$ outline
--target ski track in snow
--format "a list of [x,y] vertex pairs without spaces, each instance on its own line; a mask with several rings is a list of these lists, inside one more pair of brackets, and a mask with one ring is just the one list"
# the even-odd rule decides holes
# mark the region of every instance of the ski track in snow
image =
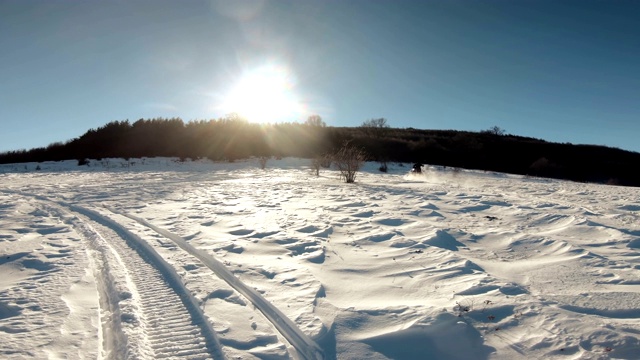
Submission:
[[[91,243],[87,253],[70,251],[73,272],[55,264],[56,257],[22,272],[24,285],[0,287],[0,330],[4,330],[14,347],[27,340],[1,327],[29,312],[28,307],[14,300],[30,298],[26,284],[51,277],[51,270],[68,271],[67,279],[83,278],[112,300],[100,305],[103,318],[119,310],[119,318],[128,319],[127,314],[140,315],[142,323],[147,312],[137,287],[140,282],[127,268],[142,266],[134,261],[143,261],[150,267],[146,276],[172,285],[166,289],[190,294],[184,301],[182,320],[196,315],[211,328],[206,354],[219,349],[230,357],[283,359],[296,356],[312,359],[319,357],[318,343],[327,358],[354,359],[527,359],[570,358],[575,359],[640,358],[640,332],[640,194],[637,189],[604,186],[467,171],[456,173],[434,168],[419,176],[362,173],[354,186],[336,183],[335,179],[310,177],[306,172],[283,168],[263,172],[235,164],[212,175],[208,171],[94,174],[80,173],[56,184],[36,173],[22,191],[44,196],[73,210],[68,214],[54,206],[39,206],[33,216],[48,222],[45,226],[1,226],[0,240],[12,241],[23,231],[22,242],[40,235],[52,243],[57,233],[76,232]],[[128,328],[128,321],[102,329],[100,336],[85,335],[87,345],[101,340],[106,346],[105,353],[135,354],[144,357],[154,352],[147,334]],[[129,273],[129,280],[87,276],[76,268],[104,267],[105,262],[117,274]],[[32,260],[34,253],[15,253],[0,267]],[[123,338],[140,340],[132,349],[118,349]],[[234,287],[216,281],[203,263],[218,274]],[[240,294],[254,304],[271,322],[249,308]],[[0,211],[9,214],[15,206],[5,199]],[[51,221],[51,214],[67,220],[68,228]],[[3,192],[27,206],[13,189]],[[44,316],[45,311],[33,307],[33,319]],[[158,255],[151,265],[141,259]],[[35,326],[24,330],[33,334],[40,330]],[[114,250],[104,251],[103,244],[111,244]],[[118,295],[132,288],[130,297]],[[63,241],[70,248],[77,241]],[[50,297],[62,296],[65,288]],[[36,334],[45,343],[46,334]]]

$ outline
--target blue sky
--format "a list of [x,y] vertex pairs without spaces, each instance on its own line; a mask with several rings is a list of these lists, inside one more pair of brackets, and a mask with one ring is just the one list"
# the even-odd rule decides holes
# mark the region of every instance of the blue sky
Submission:
[[640,152],[640,11],[640,1],[592,1],[498,0],[434,1],[372,0],[286,1],[64,1],[0,0],[0,151],[38,147],[73,138],[111,121],[159,117],[177,117],[188,120],[220,118],[230,111],[222,105],[239,82],[253,71],[270,66],[287,71],[287,96],[303,106],[272,121],[304,121],[308,114],[317,113],[332,126],[357,126],[367,119],[385,117],[391,126],[429,129],[484,130],[496,125],[513,134],[540,138],[550,141],[605,145]]

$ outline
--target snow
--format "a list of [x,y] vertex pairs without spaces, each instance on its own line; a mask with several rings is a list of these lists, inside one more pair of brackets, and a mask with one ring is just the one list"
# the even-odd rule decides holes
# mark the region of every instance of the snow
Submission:
[[227,163],[162,159],[92,160],[90,166],[78,167],[76,161],[0,165],[0,358],[141,359],[173,358],[190,359],[418,359],[640,359],[640,189],[559,181],[485,172],[428,167],[423,174],[409,174],[410,164],[390,164],[389,173],[379,173],[377,163],[368,163],[355,184],[342,184],[336,171],[324,169],[317,178],[305,159],[270,160],[263,171],[256,160]]

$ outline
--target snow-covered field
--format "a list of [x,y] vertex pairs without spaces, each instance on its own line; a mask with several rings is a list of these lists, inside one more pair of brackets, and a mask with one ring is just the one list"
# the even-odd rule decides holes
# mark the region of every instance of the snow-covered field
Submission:
[[270,160],[265,171],[254,161],[220,164],[205,162],[178,163],[169,159],[136,160],[132,166],[114,159],[79,168],[76,162],[0,165],[0,358],[139,359],[177,358],[280,359],[640,359],[640,189],[576,183],[479,172],[432,168],[422,175],[408,175],[409,166],[391,165],[389,174],[381,174],[372,162],[352,185],[340,182],[335,171],[323,170],[318,178],[308,169],[308,160]]

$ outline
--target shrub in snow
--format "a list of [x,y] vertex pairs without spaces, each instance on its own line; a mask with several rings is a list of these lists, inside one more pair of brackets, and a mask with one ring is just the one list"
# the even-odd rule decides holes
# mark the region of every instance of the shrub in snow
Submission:
[[319,157],[315,157],[311,159],[311,167],[316,176],[319,176],[320,166],[321,161]]
[[78,159],[78,166],[89,165],[89,160],[88,160],[85,158],[80,158],[82,159]]
[[460,302],[456,301],[456,305],[454,307],[454,311],[457,315],[458,317],[462,317],[463,315],[472,311],[474,306],[474,301],[472,300],[465,299],[461,301]]
[[261,169],[265,169],[266,168],[266,164],[269,158],[268,156],[261,156],[259,159],[259,164]]
[[340,149],[334,153],[332,161],[340,172],[341,176],[345,181],[347,183],[351,183],[355,182],[355,178],[357,173],[364,164],[366,157],[364,150],[349,143],[349,141],[345,141]]
[[323,155],[319,155],[311,159],[311,166],[316,176],[320,176],[319,175],[320,168],[329,168],[331,165],[332,159],[331,161],[331,156],[324,154]]

